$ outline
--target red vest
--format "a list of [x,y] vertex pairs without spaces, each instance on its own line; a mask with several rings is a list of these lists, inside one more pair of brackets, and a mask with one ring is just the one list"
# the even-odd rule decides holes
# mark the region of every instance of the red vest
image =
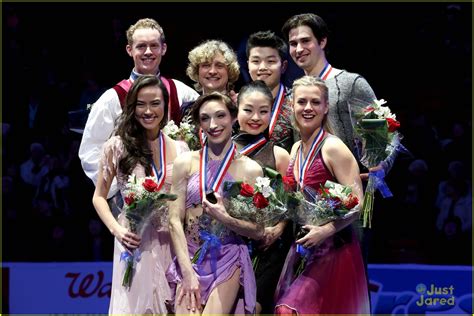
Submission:
[[[160,78],[164,84],[167,89],[169,95],[168,112],[168,119],[174,121],[178,126],[181,120],[181,113],[180,106],[177,93],[177,89],[175,84],[173,80],[160,76]],[[122,109],[124,108],[125,104],[125,100],[128,92],[131,87],[132,83],[129,79],[123,80],[115,85],[113,88],[116,92],[119,98]]]

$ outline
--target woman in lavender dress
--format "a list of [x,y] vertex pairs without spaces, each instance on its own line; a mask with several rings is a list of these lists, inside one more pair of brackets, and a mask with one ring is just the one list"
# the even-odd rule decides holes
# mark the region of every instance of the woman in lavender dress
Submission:
[[[251,314],[255,312],[256,292],[255,280],[247,247],[240,235],[260,240],[264,230],[253,223],[232,218],[226,211],[226,199],[223,195],[223,182],[228,181],[242,181],[253,184],[258,176],[262,176],[262,169],[256,162],[244,156],[237,154],[235,144],[231,141],[232,126],[236,119],[237,109],[229,97],[216,92],[198,98],[191,111],[194,121],[199,124],[206,136],[207,143],[202,150],[186,153],[175,160],[171,192],[179,197],[170,204],[170,230],[176,258],[167,273],[168,280],[175,291],[175,314]],[[203,230],[199,231],[205,217],[224,225],[217,238],[204,242]],[[199,258],[196,263],[192,263],[192,259],[201,247]],[[210,244],[208,251],[204,245]]]

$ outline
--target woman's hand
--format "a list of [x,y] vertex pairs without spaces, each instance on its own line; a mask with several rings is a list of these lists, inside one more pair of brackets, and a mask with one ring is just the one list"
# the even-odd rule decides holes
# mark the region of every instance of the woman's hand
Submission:
[[264,251],[268,249],[282,234],[286,225],[285,224],[284,222],[280,222],[274,226],[265,228],[264,233],[263,239],[261,241],[260,249],[264,250]]
[[317,246],[322,243],[325,239],[329,237],[328,229],[326,229],[326,225],[322,226],[305,225],[302,228],[310,231],[303,237],[297,240],[296,239],[296,243],[301,245],[305,247],[306,248],[311,248]]
[[119,225],[119,227],[114,233],[114,235],[125,248],[131,252],[135,249],[139,247],[141,239],[139,236],[131,232],[123,226]]
[[201,299],[199,282],[196,276],[193,271],[187,276],[183,276],[183,280],[180,287],[177,299],[177,305],[185,304],[187,309],[193,312],[200,311],[201,307]]
[[204,213],[205,212],[217,220],[223,223],[225,222],[225,221],[229,216],[224,206],[222,197],[219,193],[215,192],[214,193],[214,194],[218,202],[214,204],[210,202],[204,197],[202,203]]

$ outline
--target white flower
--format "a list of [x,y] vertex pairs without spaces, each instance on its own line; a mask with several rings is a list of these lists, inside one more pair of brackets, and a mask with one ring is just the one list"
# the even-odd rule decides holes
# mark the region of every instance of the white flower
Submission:
[[190,132],[192,130],[193,126],[190,124],[186,122],[182,122],[180,125],[181,129],[185,130],[186,132]]
[[387,103],[388,102],[383,99],[379,99],[381,100],[374,100],[375,105],[374,108],[377,108],[382,106],[382,105]]
[[179,128],[178,127],[174,122],[173,120],[169,120],[165,127],[163,127],[163,133],[170,137],[172,137],[178,133],[179,132]]
[[264,187],[268,187],[270,184],[270,179],[267,177],[257,177],[256,180],[256,186],[260,189],[262,189]]
[[334,187],[329,189],[329,193],[334,196],[336,196],[340,198],[344,196],[344,187],[343,187],[339,185],[335,185]]
[[262,193],[265,198],[267,198],[273,193],[273,189],[270,186],[270,179],[267,177],[257,177],[256,180],[256,186],[261,193]]
[[273,194],[274,190],[269,186],[265,187],[263,187],[261,191],[262,195],[266,198],[267,198]]
[[383,99],[379,100],[374,100],[372,106],[374,109],[374,114],[376,114],[378,118],[382,119],[391,118],[395,120],[396,120],[396,118],[395,114],[392,114],[389,107],[383,106],[382,105],[388,103]]
[[385,107],[379,107],[374,110],[374,113],[380,118],[384,118],[384,120],[389,113],[390,115],[390,111],[389,108]]
[[379,118],[383,118],[384,119],[389,118],[396,119],[396,117],[394,113],[393,115],[388,107],[381,107],[379,108],[374,110],[374,112]]

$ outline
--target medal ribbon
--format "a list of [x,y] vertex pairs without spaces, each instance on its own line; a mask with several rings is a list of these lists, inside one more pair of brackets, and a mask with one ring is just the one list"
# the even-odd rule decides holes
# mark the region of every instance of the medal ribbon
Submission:
[[[232,142],[223,159],[219,167],[215,178],[210,188],[216,193],[222,182],[225,175],[231,164],[236,152],[236,145]],[[200,195],[202,200],[208,190],[207,184],[208,158],[208,144],[206,143],[203,147],[200,153]]]
[[319,75],[319,76],[322,80],[326,80],[333,68],[332,67],[329,63],[326,63],[325,67],[323,69]]
[[159,139],[159,143],[160,159],[159,164],[160,162],[160,172],[158,172],[158,170],[155,164],[152,159],[152,166],[154,171],[154,175],[156,175],[158,187],[158,190],[160,190],[164,184],[166,175],[166,152],[164,136],[162,132],[160,130]]
[[281,109],[285,99],[285,89],[282,83],[280,86],[272,108],[272,111],[269,128],[269,136],[270,138],[272,134],[276,125],[277,120],[281,111]]
[[304,181],[307,171],[313,162],[316,156],[319,151],[326,132],[321,128],[312,143],[309,151],[307,157],[303,160],[303,147],[301,143],[298,153],[299,157],[298,156],[299,168],[299,183],[301,188],[305,187],[304,186]]
[[263,146],[267,141],[267,140],[262,134],[261,136],[251,143],[242,148],[239,152],[242,155],[248,155],[257,149]]

